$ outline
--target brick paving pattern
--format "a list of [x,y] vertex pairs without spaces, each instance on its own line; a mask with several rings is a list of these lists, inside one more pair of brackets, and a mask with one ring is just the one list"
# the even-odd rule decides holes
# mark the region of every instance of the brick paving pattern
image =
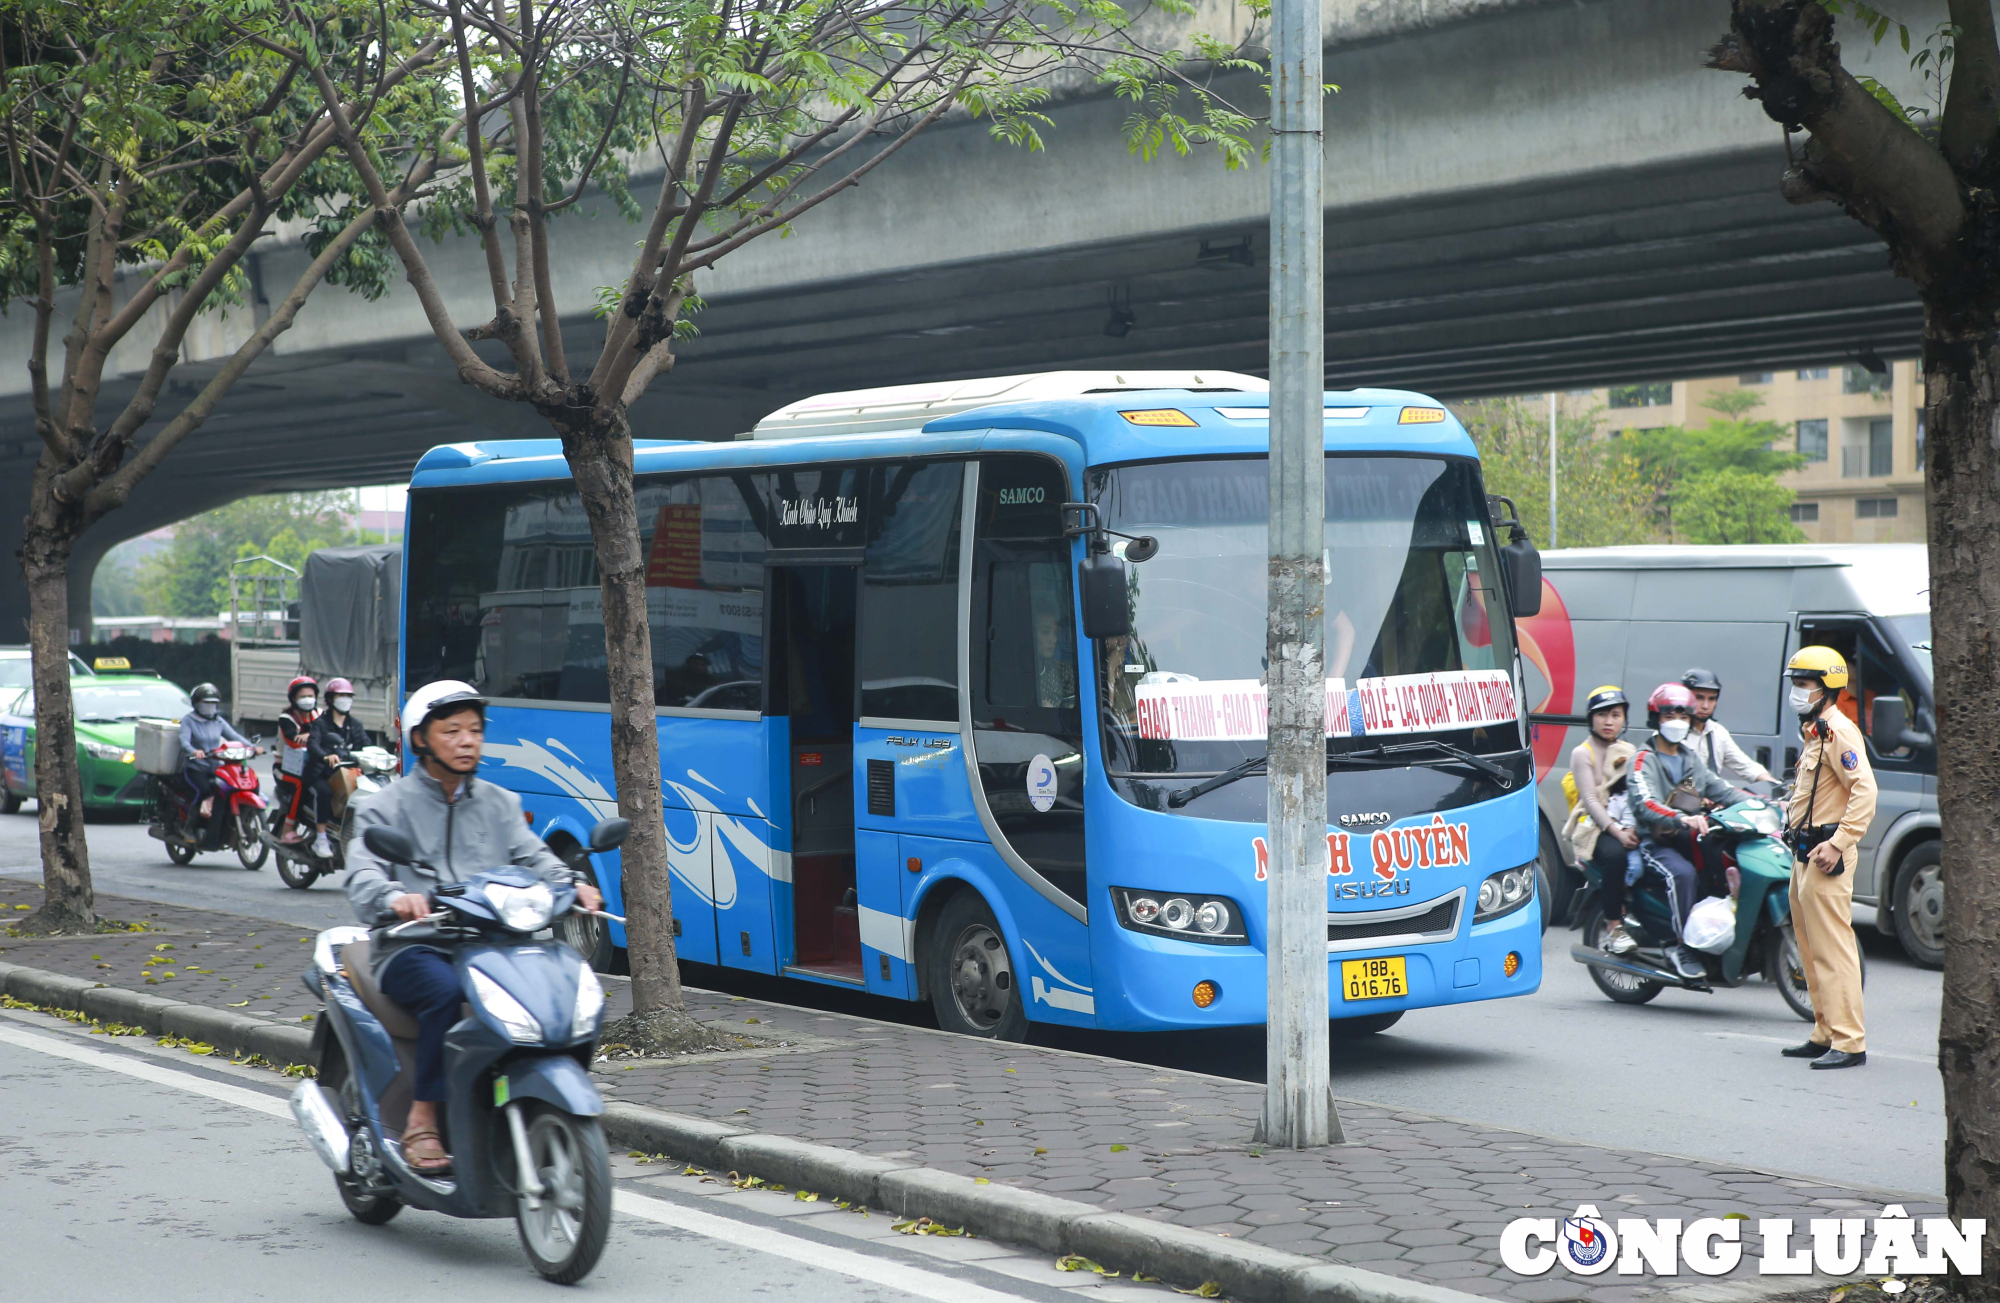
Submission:
[[[1339,1103],[1348,1145],[1316,1153],[1266,1152],[1248,1142],[1264,1096],[1260,1085],[1052,1049],[1000,1043],[690,989],[688,1006],[699,1019],[803,1044],[807,1048],[677,1065],[600,1063],[598,1077],[608,1096],[795,1138],[893,1157],[1387,1273],[1524,1303],[1624,1303],[1706,1283],[1702,1277],[1515,1277],[1498,1263],[1498,1235],[1515,1216],[1565,1216],[1589,1202],[1609,1219],[1748,1216],[1744,1260],[1729,1283],[1756,1285],[1757,1219],[1872,1216],[1893,1196],[1709,1161],[1624,1151],[1357,1102]],[[151,923],[157,932],[57,940],[0,939],[0,958],[181,999],[235,1006],[278,1019],[295,1019],[318,1007],[297,978],[309,960],[303,928],[242,917],[100,896],[102,914]],[[39,884],[0,881],[0,917],[40,898]],[[1943,1214],[1935,1198],[1893,1195],[1913,1217]],[[1761,1282],[1771,1295],[1806,1283],[1777,1276]],[[625,984],[609,983],[615,1013],[625,1005]]]

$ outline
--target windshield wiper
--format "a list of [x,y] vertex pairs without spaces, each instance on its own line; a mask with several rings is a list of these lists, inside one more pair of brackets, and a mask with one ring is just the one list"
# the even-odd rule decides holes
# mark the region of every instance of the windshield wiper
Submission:
[[[1454,763],[1464,764],[1500,782],[1504,786],[1511,786],[1512,775],[1489,759],[1449,743],[1433,739],[1383,745],[1361,751],[1345,753],[1350,756],[1385,757],[1425,751],[1442,752],[1442,757],[1428,761],[1415,761],[1411,763],[1434,765]],[[1518,750],[1504,754],[1519,754]]]
[[[1169,807],[1178,809],[1208,793],[1264,770],[1268,755],[1259,755],[1245,760],[1199,783],[1172,791],[1168,797]],[[1344,765],[1367,768],[1387,767],[1390,763],[1371,753],[1329,753],[1326,758],[1328,770]]]

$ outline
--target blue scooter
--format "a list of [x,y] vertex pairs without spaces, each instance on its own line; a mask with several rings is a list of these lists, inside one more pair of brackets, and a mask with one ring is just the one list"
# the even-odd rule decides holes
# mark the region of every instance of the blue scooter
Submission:
[[[612,1192],[606,1143],[598,1120],[604,1105],[588,1074],[605,1005],[602,985],[573,948],[540,935],[575,905],[575,895],[522,870],[503,866],[432,890],[433,916],[376,928],[342,927],[320,932],[305,984],[326,1003],[313,1035],[319,1079],[302,1083],[291,1098],[292,1113],[317,1153],[333,1171],[340,1197],[358,1221],[385,1224],[407,1205],[464,1218],[514,1218],[531,1265],[542,1277],[564,1285],[579,1280],[595,1266],[608,1236]],[[416,1020],[377,989],[370,962],[372,945],[387,939],[427,942],[449,952],[464,987],[463,1018],[448,1033],[444,1050],[447,1096],[439,1120],[454,1162],[449,1174],[422,1174],[407,1164],[400,1142],[413,1094]],[[381,859],[436,876],[401,831],[374,826],[363,839]],[[592,831],[590,850],[604,852],[623,843],[630,823],[609,818]]]
[[1704,971],[1697,977],[1682,977],[1666,957],[1666,948],[1679,940],[1677,917],[1658,878],[1649,874],[1628,889],[1624,927],[1639,945],[1630,955],[1613,956],[1600,948],[1611,923],[1601,906],[1601,881],[1595,864],[1584,864],[1587,884],[1578,907],[1583,943],[1571,948],[1572,959],[1586,965],[1602,993],[1619,1004],[1645,1004],[1667,986],[1702,992],[1738,986],[1758,974],[1775,986],[1794,1015],[1809,1022],[1815,1017],[1788,908],[1792,856],[1782,840],[1783,812],[1772,802],[1754,798],[1714,810],[1709,817],[1719,832],[1715,839],[1739,872],[1735,934],[1722,953],[1697,953]]

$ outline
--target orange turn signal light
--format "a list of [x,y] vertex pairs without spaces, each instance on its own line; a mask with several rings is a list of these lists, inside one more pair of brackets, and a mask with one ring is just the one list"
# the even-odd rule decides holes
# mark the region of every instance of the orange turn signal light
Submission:
[[1503,958],[1503,974],[1510,978],[1519,971],[1522,961],[1519,953],[1510,951]]
[[906,861],[906,866],[908,871],[913,874],[917,874],[922,872],[923,866],[922,860],[918,857],[909,857]]
[[1443,408],[1425,407],[1406,407],[1401,410],[1398,424],[1422,424],[1443,422],[1446,418],[1446,413]]
[[1141,410],[1123,411],[1119,414],[1130,423],[1142,426],[1198,427],[1197,421],[1178,409],[1147,409]]
[[1205,1009],[1209,1007],[1220,997],[1220,987],[1212,981],[1206,979],[1197,983],[1193,989],[1192,998],[1195,1005],[1199,1008]]

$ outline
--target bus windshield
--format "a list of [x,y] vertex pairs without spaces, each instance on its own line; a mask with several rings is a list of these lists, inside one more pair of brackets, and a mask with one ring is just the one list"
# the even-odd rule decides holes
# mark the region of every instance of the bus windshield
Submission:
[[[1465,461],[1403,456],[1329,455],[1326,478],[1326,663],[1334,752],[1430,737],[1482,754],[1517,751],[1522,744],[1512,696],[1513,640],[1476,467]],[[1135,464],[1092,472],[1092,489],[1111,530],[1157,538],[1158,554],[1131,566],[1132,635],[1098,644],[1098,683],[1109,770],[1126,776],[1212,774],[1264,751],[1261,714],[1194,718],[1205,697],[1226,708],[1234,689],[1253,689],[1259,709],[1265,668],[1268,466],[1262,457]],[[1366,701],[1346,728],[1347,694],[1417,688],[1447,703],[1442,713],[1381,719]],[[1170,689],[1195,705],[1163,719],[1146,707]],[[1469,715],[1448,705],[1454,693],[1461,701],[1483,695],[1487,707]]]

